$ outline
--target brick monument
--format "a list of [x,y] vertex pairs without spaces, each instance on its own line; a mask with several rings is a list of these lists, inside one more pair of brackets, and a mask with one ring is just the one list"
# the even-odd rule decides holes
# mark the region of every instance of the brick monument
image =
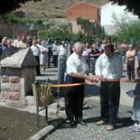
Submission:
[[5,103],[9,106],[16,107],[23,107],[27,104],[26,103],[25,99],[26,95],[31,95],[32,93],[32,84],[35,80],[35,67],[37,64],[36,60],[31,51],[30,48],[23,49],[13,48],[8,48],[7,50],[2,53],[0,60],[1,71],[1,75],[0,84],[1,82],[0,89],[0,102],[4,102]]

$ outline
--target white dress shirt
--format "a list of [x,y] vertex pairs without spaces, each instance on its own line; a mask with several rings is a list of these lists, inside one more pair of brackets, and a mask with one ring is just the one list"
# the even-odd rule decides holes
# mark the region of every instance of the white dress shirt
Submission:
[[82,56],[89,56],[89,54],[91,51],[91,49],[87,48],[86,47],[83,51]]
[[66,47],[65,47],[61,45],[59,49],[59,56],[62,55],[66,56],[67,55],[67,51]]
[[33,45],[30,47],[32,51],[34,56],[40,56],[40,48],[36,45],[37,46]]
[[59,53],[60,45],[53,44],[52,49],[53,55],[58,55]]
[[89,72],[89,70],[88,66],[84,57],[82,55],[81,57],[74,52],[73,54],[68,57],[67,64],[67,69],[66,73],[70,75],[74,73],[87,74],[85,73]]
[[95,74],[98,76],[102,76],[103,78],[112,79],[121,79],[122,75],[123,69],[122,59],[116,54],[115,54],[110,58],[108,58],[105,54],[104,52],[97,60],[95,66]]

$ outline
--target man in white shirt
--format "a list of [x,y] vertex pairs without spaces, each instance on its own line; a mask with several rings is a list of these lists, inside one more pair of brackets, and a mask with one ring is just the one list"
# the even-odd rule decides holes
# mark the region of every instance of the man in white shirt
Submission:
[[84,56],[89,67],[90,65],[90,58],[91,48],[89,47],[89,43],[85,43],[84,45],[84,49],[82,55],[83,56]]
[[106,123],[107,120],[109,123],[109,124],[106,129],[108,131],[110,131],[114,129],[115,127],[118,111],[119,106],[120,94],[120,82],[119,82],[122,76],[123,68],[122,61],[120,57],[116,54],[114,54],[114,46],[111,44],[107,44],[109,45],[104,46],[104,53],[97,59],[95,67],[95,73],[99,78],[101,80],[100,91],[100,97],[101,113],[101,117],[102,119],[95,124],[100,125],[102,125]]
[[52,50],[53,58],[54,67],[57,67],[58,65],[58,60],[59,48],[60,46],[59,41],[55,41],[52,46]]
[[14,40],[13,45],[15,47],[19,47],[17,45],[19,42],[21,38],[21,36],[18,36],[17,39]]
[[64,83],[64,76],[66,68],[67,53],[67,46],[65,42],[66,41],[62,41],[62,42],[59,48],[58,64],[58,83],[61,84],[59,83]]
[[40,49],[36,44],[37,42],[35,38],[32,42],[32,46],[30,47],[33,53],[33,54],[35,57],[38,63],[38,65],[36,67],[36,75],[39,76],[40,74],[40,63],[38,62],[40,62],[39,58],[40,54]]
[[[89,69],[85,59],[82,55],[83,49],[83,44],[79,42],[76,42],[74,46],[74,52],[68,57],[66,65],[67,65],[66,76],[66,83],[84,83],[85,81],[85,79],[94,82],[93,75],[89,73]],[[68,87],[66,88],[65,99],[65,109],[67,118],[69,122],[70,127],[75,127],[77,123],[82,125],[86,125],[82,120],[82,111],[83,107],[84,93],[84,84],[81,84],[81,85],[73,87]]]

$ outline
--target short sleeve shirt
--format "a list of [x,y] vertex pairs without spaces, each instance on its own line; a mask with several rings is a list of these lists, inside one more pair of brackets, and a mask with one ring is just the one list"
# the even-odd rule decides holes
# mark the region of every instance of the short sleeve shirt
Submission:
[[66,70],[67,74],[71,75],[73,73],[77,73],[86,74],[89,70],[88,66],[84,57],[82,56],[77,55],[75,52],[71,55],[70,55],[67,61],[67,72]]

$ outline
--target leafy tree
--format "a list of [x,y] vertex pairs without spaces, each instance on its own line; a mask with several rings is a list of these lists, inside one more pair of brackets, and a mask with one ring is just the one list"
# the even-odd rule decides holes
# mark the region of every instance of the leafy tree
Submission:
[[139,9],[140,5],[140,1],[138,0],[110,0],[108,1],[113,1],[114,3],[118,3],[120,5],[126,5],[127,9],[127,10],[132,12],[140,17],[140,7]]
[[114,15],[113,15],[115,26],[118,27],[118,30],[115,36],[119,39],[117,40],[121,42],[124,40],[125,40],[129,43],[133,43],[133,45],[138,45],[136,44],[140,43],[140,20],[134,20],[133,18],[133,20],[125,15],[124,17],[124,15],[120,18],[119,19]]
[[[1,0],[0,7],[0,14],[4,14],[8,12],[12,11],[18,8],[20,8],[20,4],[23,3],[28,2],[26,1],[31,1],[29,0],[5,0],[2,2]],[[37,1],[42,1],[40,0],[32,0],[36,2]]]
[[14,13],[10,12],[11,13],[7,13],[3,15],[0,15],[1,20],[8,23],[15,23],[26,24],[29,23],[27,24],[39,22],[34,20],[35,19],[27,18],[21,18],[15,15]]
[[35,20],[30,18],[20,18],[20,23],[24,24],[28,24],[35,23]]
[[35,23],[35,24],[40,25],[44,24],[43,23],[43,21],[41,20],[37,20]]
[[66,40],[70,42],[74,42],[76,41],[87,42],[92,43],[93,41],[93,36],[91,36],[84,34],[80,33],[78,34],[74,34],[70,32],[67,30],[57,29],[59,30],[54,29],[51,29],[47,30],[42,30],[38,31],[38,34],[39,38],[50,38],[52,40],[56,40],[58,39],[62,40]]
[[94,23],[89,21],[89,20],[81,18],[80,16],[78,19],[77,17],[77,24],[92,25],[94,25]]
[[20,18],[16,16],[12,13],[7,13],[3,15],[0,15],[1,19],[5,22],[12,23],[19,23],[20,22]]

